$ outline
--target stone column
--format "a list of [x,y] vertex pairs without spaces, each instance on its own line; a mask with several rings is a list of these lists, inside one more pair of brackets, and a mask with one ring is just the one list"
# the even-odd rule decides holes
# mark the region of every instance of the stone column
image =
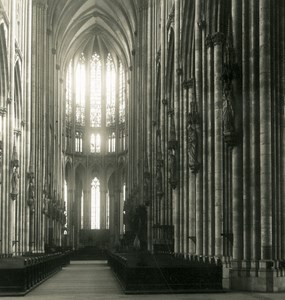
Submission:
[[261,259],[272,259],[272,195],[271,191],[272,185],[271,154],[271,73],[270,32],[270,2],[266,0],[260,0],[259,4],[260,30],[259,36],[260,56],[259,64],[260,94],[260,176],[261,198]]
[[106,207],[106,203],[107,199],[106,194],[107,193],[106,186],[105,178],[100,181],[100,229],[106,229],[106,212],[107,214]]
[[213,35],[214,51],[214,106],[215,138],[214,136],[215,152],[214,170],[215,174],[215,256],[222,256],[222,242],[221,238],[222,228],[222,214],[223,192],[223,176],[222,172],[223,158],[223,146],[222,133],[222,84],[221,80],[222,70],[222,46],[224,41],[224,37],[222,33],[218,32]]
[[207,138],[208,150],[208,165],[207,169],[208,185],[208,200],[209,198],[208,207],[208,255],[213,256],[215,252],[215,239],[214,216],[215,190],[214,167],[214,163],[215,159],[214,154],[214,113],[213,115],[214,109],[214,77],[214,67],[213,44],[213,40],[211,35],[208,35],[206,39],[207,55],[207,80],[208,88],[207,92],[208,108],[207,117],[208,123],[207,130],[208,140]]
[[250,29],[249,24],[249,1],[243,0],[242,9],[243,18],[242,19],[242,29],[243,35],[242,42],[243,46],[242,53],[242,79],[243,91],[242,95],[243,99],[243,162],[243,203],[244,201],[243,218],[244,223],[243,230],[244,241],[243,260],[249,260],[251,255],[251,237],[250,214],[250,202],[251,198],[250,193],[250,148],[251,144],[250,140],[249,121],[250,108],[249,87],[249,51],[250,53],[249,44],[249,33]]
[[[233,96],[235,116],[236,144],[232,153],[232,182],[233,204],[232,210],[233,212],[233,260],[241,260],[243,257],[243,183],[243,168],[242,164],[243,158],[242,133],[242,92],[242,86],[240,77],[233,80]],[[240,71],[242,58],[241,54],[242,44],[242,19],[241,0],[232,0],[232,8],[233,44],[237,66],[238,66]]]
[[259,179],[260,181],[259,158],[260,154],[259,149],[259,77],[259,61],[258,57],[259,53],[258,18],[258,9],[256,9],[256,1],[250,1],[250,35],[249,48],[251,49],[249,58],[250,62],[249,70],[250,76],[250,139],[251,137],[250,145],[250,184],[251,212],[251,259],[256,260],[260,259],[260,199],[260,190]]
[[198,137],[197,146],[197,156],[199,167],[199,169],[196,175],[196,228],[196,255],[203,255],[203,161],[202,157],[203,149],[206,145],[203,145],[203,121],[205,122],[202,117],[202,108],[203,110],[202,101],[203,94],[202,89],[202,33],[200,25],[201,17],[201,1],[196,1],[195,8],[195,73],[195,100],[197,104],[197,112],[199,116],[197,123],[197,133]]
[[[17,182],[18,182],[18,173],[19,165],[14,168],[13,165],[13,153],[15,150],[18,151],[18,149],[13,149],[15,144],[15,136],[14,129],[15,123],[14,106],[15,76],[15,64],[15,39],[16,17],[16,0],[11,0],[11,11],[10,34],[10,79],[10,94],[8,110],[9,118],[9,157],[8,165],[9,175],[9,198],[10,200],[8,205],[9,209],[9,243],[8,241],[9,249],[9,253],[15,253],[15,220],[16,205],[15,201],[17,201],[18,193],[14,196],[12,195],[13,191],[13,184],[12,182],[14,174],[17,178]],[[17,183],[16,190],[20,189],[19,188],[19,183]]]

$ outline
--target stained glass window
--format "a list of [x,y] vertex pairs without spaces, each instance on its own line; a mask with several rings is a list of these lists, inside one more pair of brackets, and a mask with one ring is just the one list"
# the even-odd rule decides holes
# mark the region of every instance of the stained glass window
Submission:
[[83,148],[82,149],[83,143],[82,139],[83,135],[82,132],[76,131],[75,136],[75,151],[78,152],[82,152]]
[[96,52],[93,56],[92,54],[91,63],[91,70],[90,91],[90,126],[93,127],[100,127],[101,125],[101,62],[100,57]]
[[124,123],[125,121],[125,107],[126,93],[126,89],[125,74],[123,66],[121,60],[119,63],[119,121],[120,123]]
[[108,152],[115,152],[116,137],[115,132],[113,132],[109,135],[108,142]]
[[66,80],[66,121],[68,125],[71,121],[72,111],[72,60],[71,60],[68,66]]
[[100,182],[98,178],[96,177],[95,177],[92,182],[91,185],[91,229],[100,229]]
[[101,137],[99,133],[96,134],[92,133],[90,137],[90,152],[93,153],[100,153],[101,149]]
[[82,53],[77,66],[76,71],[76,123],[79,125],[84,126],[85,124],[85,106],[86,86],[86,73],[85,60],[84,53]]
[[115,68],[112,57],[111,58],[110,52],[107,57],[106,68],[106,126],[110,126],[115,124],[115,112],[116,86],[116,75]]

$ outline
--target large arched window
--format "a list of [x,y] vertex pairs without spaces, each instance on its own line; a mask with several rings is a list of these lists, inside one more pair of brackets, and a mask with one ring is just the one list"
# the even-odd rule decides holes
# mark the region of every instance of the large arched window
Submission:
[[107,126],[111,126],[115,124],[115,112],[116,100],[115,102],[116,96],[116,75],[114,63],[110,53],[109,53],[107,57],[106,70],[106,124]]
[[101,62],[100,57],[96,52],[93,56],[92,54],[91,63],[91,73],[90,94],[90,126],[93,127],[101,127]]
[[72,111],[72,60],[71,60],[68,66],[66,78],[66,121],[68,125],[71,121]]
[[[93,54],[81,53],[72,58],[67,66],[66,75],[65,93],[66,111],[66,151],[70,152],[74,151],[78,153],[96,153],[105,154],[109,152],[113,152],[122,151],[124,142],[121,136],[125,138],[126,104],[127,106],[126,73],[122,61],[112,54],[95,48]],[[116,132],[115,136],[110,136],[111,132]],[[83,149],[83,144],[88,147]],[[75,144],[75,149],[71,146]]]
[[100,182],[98,178],[96,177],[95,177],[92,182],[91,185],[91,229],[100,229]]
[[101,137],[99,133],[95,134],[92,133],[90,139],[90,152],[93,153],[100,153],[101,149]]
[[119,121],[120,123],[124,123],[125,121],[125,109],[126,91],[125,72],[121,60],[119,63]]
[[86,73],[85,58],[84,53],[82,53],[77,66],[76,71],[76,123],[79,125],[84,126],[85,124],[85,106],[86,86]]

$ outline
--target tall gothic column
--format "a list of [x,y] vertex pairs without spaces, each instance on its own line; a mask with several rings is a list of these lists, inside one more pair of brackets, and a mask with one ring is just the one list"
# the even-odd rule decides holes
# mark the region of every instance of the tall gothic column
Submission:
[[272,196],[271,189],[272,187],[271,160],[271,91],[270,87],[271,83],[271,72],[270,65],[271,67],[270,44],[270,2],[266,0],[260,0],[259,5],[260,29],[259,37],[260,53],[259,69],[260,87],[260,175],[261,197],[261,259],[272,259]]
[[[242,95],[241,93],[242,89],[241,78],[234,78],[233,85],[235,120],[236,140],[236,144],[233,149],[232,158],[232,182],[233,204],[232,210],[233,212],[233,259],[240,260],[243,258],[243,183],[243,167],[242,163],[243,159],[242,132]],[[241,0],[232,0],[232,5],[233,39],[233,43],[235,54],[236,63],[240,71],[242,58],[241,53],[242,47],[242,43],[241,39],[242,35],[242,29]]]
[[222,254],[222,242],[221,238],[222,228],[222,213],[223,191],[223,176],[222,172],[223,156],[223,152],[222,144],[223,146],[222,131],[222,84],[221,80],[222,70],[222,46],[224,41],[224,37],[222,33],[218,32],[213,35],[214,51],[214,77],[214,109],[215,135],[214,139],[215,147],[215,160],[214,164],[215,180],[215,255],[220,257]]
[[19,185],[19,176],[18,172],[19,168],[19,161],[17,162],[18,158],[16,153],[19,150],[15,148],[15,134],[14,130],[15,128],[14,101],[15,101],[14,97],[15,83],[14,76],[15,72],[14,68],[15,58],[15,43],[16,13],[16,0],[11,0],[11,11],[10,34],[10,79],[10,96],[8,104],[9,124],[9,155],[8,168],[10,172],[9,173],[9,205],[9,243],[8,241],[9,249],[9,253],[15,253],[15,229],[16,231],[15,222],[16,205],[15,201],[17,201]]

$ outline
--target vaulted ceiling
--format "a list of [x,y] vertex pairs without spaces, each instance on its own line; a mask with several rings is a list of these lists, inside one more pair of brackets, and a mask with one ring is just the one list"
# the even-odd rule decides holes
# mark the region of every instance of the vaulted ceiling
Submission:
[[118,55],[125,65],[131,66],[131,52],[134,47],[134,38],[137,27],[137,8],[139,0],[48,0],[48,29],[52,30],[53,34],[53,47],[56,48],[61,62],[65,65],[74,54],[82,52],[87,47],[94,42],[104,45],[110,52]]

